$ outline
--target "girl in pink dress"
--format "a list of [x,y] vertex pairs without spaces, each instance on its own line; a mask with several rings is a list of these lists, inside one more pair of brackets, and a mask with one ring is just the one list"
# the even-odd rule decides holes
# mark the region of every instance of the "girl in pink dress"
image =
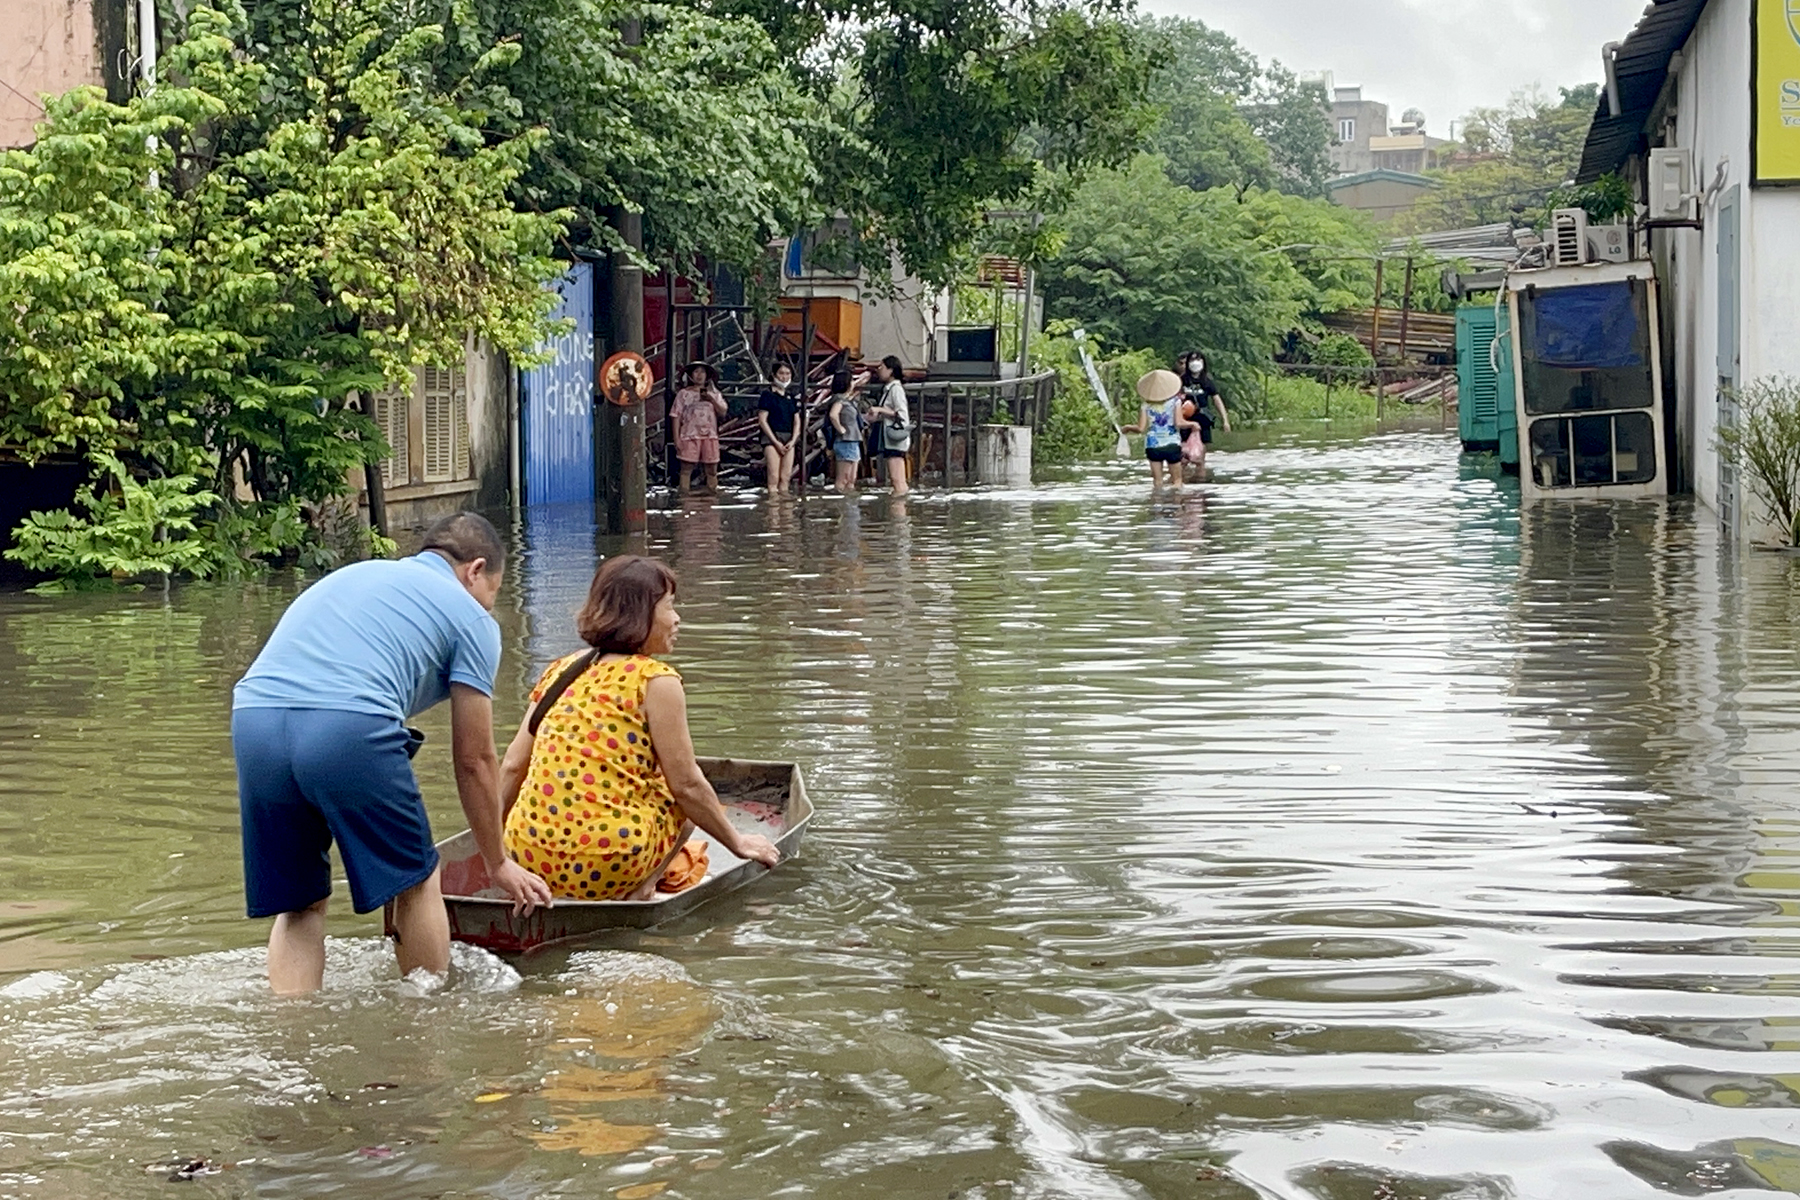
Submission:
[[710,364],[694,363],[686,371],[687,386],[676,393],[670,414],[679,462],[679,491],[684,494],[691,494],[693,470],[697,464],[705,470],[706,490],[717,491],[720,454],[717,421],[728,413],[727,404],[717,387],[717,371]]

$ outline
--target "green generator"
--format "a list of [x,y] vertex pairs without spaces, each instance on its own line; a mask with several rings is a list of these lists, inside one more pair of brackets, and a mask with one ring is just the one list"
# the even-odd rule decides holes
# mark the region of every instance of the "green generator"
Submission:
[[1499,452],[1503,466],[1516,467],[1519,462],[1513,362],[1506,334],[1509,319],[1506,310],[1487,303],[1461,306],[1456,313],[1456,346],[1459,392],[1459,436],[1465,451]]

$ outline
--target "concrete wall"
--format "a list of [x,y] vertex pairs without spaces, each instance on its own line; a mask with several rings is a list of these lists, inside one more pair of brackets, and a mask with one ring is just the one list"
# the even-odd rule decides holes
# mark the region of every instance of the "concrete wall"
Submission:
[[504,507],[510,500],[510,430],[509,387],[514,371],[506,355],[483,342],[470,345],[465,357],[471,465],[477,487],[475,506],[484,509]]
[[5,0],[0,31],[0,90],[0,149],[27,146],[35,140],[35,128],[43,118],[41,98],[45,93],[58,94],[82,85],[108,86],[112,53],[124,45],[124,5],[122,0]]

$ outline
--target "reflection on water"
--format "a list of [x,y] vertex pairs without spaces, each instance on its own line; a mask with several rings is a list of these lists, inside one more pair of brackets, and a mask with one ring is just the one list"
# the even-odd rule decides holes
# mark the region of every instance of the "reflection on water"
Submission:
[[[1400,435],[1357,444],[1276,442],[1222,456],[1217,486],[1152,498],[1136,467],[1107,464],[1030,491],[823,499],[777,507],[698,500],[654,512],[648,546],[681,572],[684,626],[679,654],[702,752],[800,760],[821,808],[804,860],[681,923],[511,968],[465,948],[450,987],[423,991],[398,981],[370,922],[335,913],[332,980],[319,998],[278,1003],[261,989],[258,925],[241,920],[227,693],[296,583],[130,595],[0,598],[0,994],[0,1197],[160,1196],[174,1167],[204,1161],[190,1187],[205,1195],[802,1196],[1500,1198],[1749,1194],[1800,1189],[1800,819],[1791,808],[1800,743],[1800,567],[1788,558],[1725,553],[1705,517],[1680,505],[1588,504],[1532,509],[1436,435]],[[567,649],[597,549],[585,513],[545,511],[522,524],[500,614],[508,645],[498,709],[510,725],[537,670]],[[445,714],[432,714],[419,770],[440,828],[456,825]]]

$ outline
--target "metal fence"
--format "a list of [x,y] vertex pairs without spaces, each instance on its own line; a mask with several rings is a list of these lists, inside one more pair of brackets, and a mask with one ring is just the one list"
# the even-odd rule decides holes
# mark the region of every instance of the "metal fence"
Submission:
[[975,470],[973,429],[984,424],[1027,425],[1040,432],[1048,421],[1058,379],[1052,371],[1014,379],[966,381],[932,381],[908,386],[915,429],[912,458],[912,472],[919,477],[935,476],[944,486],[950,486],[959,470],[964,481],[972,480]]

